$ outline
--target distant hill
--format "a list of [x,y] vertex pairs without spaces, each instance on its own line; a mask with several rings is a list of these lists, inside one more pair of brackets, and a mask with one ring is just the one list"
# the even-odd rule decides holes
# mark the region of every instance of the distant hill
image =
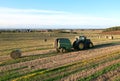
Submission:
[[120,26],[114,26],[116,27],[111,27],[106,29],[101,33],[105,34],[120,34]]

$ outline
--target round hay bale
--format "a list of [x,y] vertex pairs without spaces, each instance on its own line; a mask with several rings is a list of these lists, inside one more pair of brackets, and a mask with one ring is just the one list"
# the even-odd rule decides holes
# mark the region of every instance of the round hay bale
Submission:
[[106,39],[108,39],[108,36],[105,36]]
[[44,39],[44,42],[47,42],[47,39]]
[[16,59],[20,58],[22,53],[21,54],[21,50],[17,49],[18,50],[14,50],[10,53],[10,57],[14,59]]
[[99,36],[97,37],[100,39],[103,37]]
[[109,39],[113,40],[113,36],[109,36]]
[[32,69],[36,66],[29,65],[28,68],[31,69]]

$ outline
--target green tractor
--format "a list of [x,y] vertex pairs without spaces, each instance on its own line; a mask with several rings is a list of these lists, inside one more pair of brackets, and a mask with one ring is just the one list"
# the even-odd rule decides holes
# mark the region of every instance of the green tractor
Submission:
[[93,44],[90,39],[88,39],[84,36],[77,36],[75,41],[73,43],[73,48],[76,50],[81,50],[91,48],[93,47]]
[[65,53],[63,52],[71,51],[73,47],[75,51],[76,50],[81,50],[91,48],[93,47],[93,44],[90,39],[86,39],[86,37],[84,36],[77,36],[75,41],[73,42],[73,46],[71,43],[69,39],[67,38],[57,38],[55,41],[55,47],[57,52],[58,52]]

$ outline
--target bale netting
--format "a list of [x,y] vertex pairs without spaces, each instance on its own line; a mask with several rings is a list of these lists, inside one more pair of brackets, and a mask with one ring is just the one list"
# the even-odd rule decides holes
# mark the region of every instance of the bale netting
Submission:
[[17,49],[18,50],[14,50],[10,53],[10,57],[14,59],[16,59],[20,58],[22,54],[21,50]]

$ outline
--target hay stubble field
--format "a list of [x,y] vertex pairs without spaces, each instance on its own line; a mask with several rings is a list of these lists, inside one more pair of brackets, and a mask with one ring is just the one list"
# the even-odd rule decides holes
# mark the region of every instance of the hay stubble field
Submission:
[[[19,33],[21,32],[16,33],[12,33],[4,32],[0,34],[0,81],[120,81],[120,77],[119,79],[120,73],[120,35],[113,35],[114,39],[113,40],[106,38],[105,39],[106,35],[105,34],[101,34],[102,30],[78,30],[76,34],[74,33],[68,33],[48,32],[37,32]],[[72,43],[75,38],[75,36],[79,36],[80,35],[84,35],[91,39],[93,42],[95,46],[94,48],[86,50],[67,52],[69,53],[57,53],[55,50],[53,45],[55,38],[61,37],[65,37],[70,39]],[[15,49],[20,49],[22,52],[22,57],[18,59],[11,59],[9,55],[12,50],[14,50]],[[48,39],[45,43],[44,39]],[[108,35],[106,36],[110,36],[112,35]]]

